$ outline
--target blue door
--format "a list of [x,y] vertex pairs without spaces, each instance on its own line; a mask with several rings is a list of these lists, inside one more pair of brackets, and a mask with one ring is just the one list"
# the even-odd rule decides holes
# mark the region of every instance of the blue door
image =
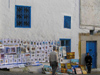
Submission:
[[86,44],[86,53],[89,53],[92,58],[92,68],[96,68],[96,59],[97,55],[96,57],[97,49],[97,42],[95,41],[87,41]]

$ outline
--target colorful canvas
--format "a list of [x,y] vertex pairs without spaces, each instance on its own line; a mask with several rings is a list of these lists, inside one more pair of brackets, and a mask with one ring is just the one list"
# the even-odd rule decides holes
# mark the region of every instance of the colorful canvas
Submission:
[[79,59],[71,59],[71,65],[78,65],[79,63]]
[[15,47],[11,47],[11,52],[9,53],[16,53],[16,48]]
[[7,59],[9,60],[9,64],[13,64],[13,62],[14,64],[13,59],[9,58],[11,59]]
[[0,59],[0,65],[3,65],[4,64],[4,60],[2,59]]
[[80,68],[75,68],[76,72],[76,74],[82,74],[82,72]]
[[67,73],[72,74],[73,73],[72,69],[67,69]]
[[4,41],[0,40],[0,44],[3,44],[3,42]]
[[68,52],[67,55],[67,59],[74,59],[75,57],[75,52]]
[[0,58],[3,59],[4,59],[4,54],[0,54]]
[[8,64],[8,59],[5,59],[5,64]]
[[79,65],[82,70],[86,70],[86,67],[83,65]]
[[20,59],[22,60],[22,63],[26,63],[26,59],[24,58]]
[[19,63],[21,63],[21,58],[18,58],[17,61]]
[[30,53],[30,47],[28,47],[30,46],[26,47],[26,53]]
[[84,74],[87,74],[87,71],[86,70],[82,70],[83,75]]
[[13,63],[16,63],[17,65],[17,59],[16,57],[13,61]]
[[13,55],[13,58],[16,59],[17,59],[17,55]]
[[13,59],[13,55],[8,55],[9,60],[10,59]]
[[17,47],[16,49],[18,54],[22,53],[21,52],[21,47]]
[[67,63],[67,69],[71,69],[71,64],[69,63]]
[[5,48],[5,53],[10,53],[10,48],[8,47]]

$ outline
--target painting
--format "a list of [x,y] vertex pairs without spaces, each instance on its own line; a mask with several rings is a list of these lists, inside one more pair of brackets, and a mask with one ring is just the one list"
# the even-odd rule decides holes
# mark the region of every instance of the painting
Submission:
[[31,48],[31,52],[33,52],[37,49],[36,48],[32,46]]
[[18,58],[17,61],[19,63],[21,63],[21,58]]
[[5,64],[8,64],[8,59],[5,59]]
[[22,60],[22,63],[26,63],[26,59],[24,58],[20,59]]
[[4,54],[0,54],[0,59],[4,59]]
[[21,52],[21,47],[16,47],[16,50],[19,55]]
[[21,58],[25,58],[25,54],[20,54],[21,56]]
[[4,49],[2,48],[0,48],[0,54],[3,53],[4,53]]
[[9,60],[9,64],[15,63],[13,61],[13,59],[9,58],[11,59],[7,59]]
[[17,65],[17,58],[13,60],[13,63],[16,63]]
[[28,47],[30,46],[26,47],[26,53],[30,53],[30,47]]
[[2,59],[0,59],[0,65],[3,65],[4,64],[4,60]]
[[13,58],[16,59],[17,59],[17,55],[13,55]]
[[13,55],[8,55],[9,60],[10,59],[13,59]]
[[5,47],[5,53],[10,53],[10,49],[11,50],[9,47]]
[[16,48],[15,47],[11,47],[11,52],[9,53],[16,53]]

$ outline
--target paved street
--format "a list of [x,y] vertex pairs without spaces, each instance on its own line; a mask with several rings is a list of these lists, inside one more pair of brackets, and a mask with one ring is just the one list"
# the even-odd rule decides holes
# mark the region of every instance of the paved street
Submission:
[[[14,72],[4,71],[0,71],[0,75],[47,75],[45,74],[37,73],[39,74],[32,73],[28,73],[18,72]],[[93,72],[89,74],[86,75],[100,75],[100,72]],[[65,75],[74,75],[72,74],[62,74]]]

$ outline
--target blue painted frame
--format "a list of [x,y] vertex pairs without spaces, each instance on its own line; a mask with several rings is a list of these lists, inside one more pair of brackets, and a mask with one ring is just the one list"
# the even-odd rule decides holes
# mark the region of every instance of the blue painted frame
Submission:
[[[70,41],[69,43],[70,49],[70,53],[71,51],[71,39],[61,38],[60,41],[62,40],[66,40]],[[65,42],[64,43],[65,45]],[[66,45],[66,47],[67,47],[67,46]]]
[[[31,6],[27,6],[19,5],[15,5],[15,28],[31,28]],[[16,11],[17,6],[26,7],[30,7],[30,26],[26,27],[25,26],[19,27],[16,25],[16,19],[17,19],[16,15],[17,9]]]
[[64,16],[64,28],[68,28],[71,29],[71,16]]

